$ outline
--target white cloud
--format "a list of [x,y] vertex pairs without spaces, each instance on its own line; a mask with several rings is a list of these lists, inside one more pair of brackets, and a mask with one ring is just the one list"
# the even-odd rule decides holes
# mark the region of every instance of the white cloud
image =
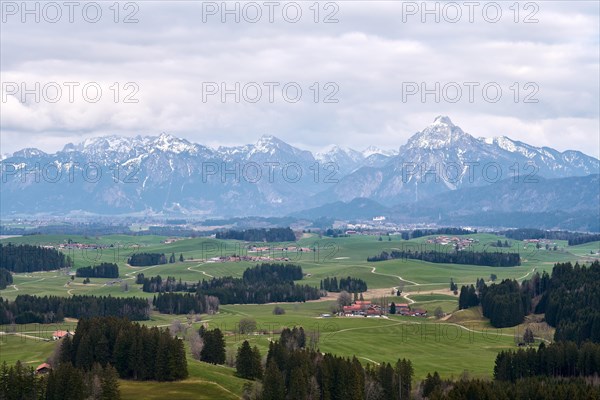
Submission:
[[[292,25],[277,17],[275,23],[220,23],[217,16],[202,24],[201,4],[188,2],[139,2],[138,24],[114,24],[107,8],[101,23],[21,23],[13,18],[2,24],[1,51],[1,82],[97,82],[103,89],[103,99],[94,105],[79,99],[71,102],[19,104],[13,97],[1,105],[1,152],[9,152],[34,145],[48,152],[60,149],[64,143],[95,135],[120,134],[129,136],[167,132],[207,145],[253,143],[259,135],[270,133],[308,149],[320,149],[333,143],[361,149],[371,145],[396,149],[439,114],[449,114],[453,121],[475,136],[507,136],[536,145],[552,146],[560,150],[575,149],[599,157],[599,101],[598,2],[540,2],[535,24],[514,23],[510,3],[503,3],[503,18],[496,24],[487,23],[478,12],[473,23],[469,23],[464,12],[460,23],[421,23],[417,15],[402,23],[402,5],[398,2],[339,2],[338,24],[313,23],[309,3],[304,3],[302,21]],[[274,103],[263,101],[256,104],[212,101],[203,104],[201,94],[204,81],[227,82],[298,82],[304,91],[302,101],[293,105],[282,100],[280,90]],[[504,91],[499,103],[486,102],[479,93],[474,102],[436,102],[431,95],[423,103],[418,95],[402,100],[402,82],[433,83],[497,82]],[[310,87],[315,82],[335,82],[339,87],[338,104],[314,104]],[[121,85],[134,81],[139,87],[137,105],[112,101],[110,86],[119,81],[122,95],[127,94]],[[538,84],[537,103],[523,104],[526,82]],[[520,82],[519,102],[513,102],[512,83]],[[521,10],[520,20],[532,10]],[[320,88],[321,100],[327,92]]]

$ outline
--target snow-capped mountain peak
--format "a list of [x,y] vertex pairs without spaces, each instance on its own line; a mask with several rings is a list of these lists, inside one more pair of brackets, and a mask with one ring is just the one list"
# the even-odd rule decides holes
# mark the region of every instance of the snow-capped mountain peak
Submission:
[[469,145],[469,143],[477,140],[473,137],[466,133],[459,127],[453,124],[449,117],[445,116],[438,116],[431,124],[422,131],[415,134],[410,138],[404,148],[438,149],[452,147],[458,145]]
[[[315,156],[309,151],[293,146],[271,135],[264,135],[256,143],[233,147],[221,147],[216,150],[165,133],[157,136],[108,136],[84,139],[80,144],[67,144],[62,151],[50,155],[36,149],[23,149],[2,160],[0,164],[14,163],[28,170],[35,169],[36,163],[53,163],[60,168],[70,165],[79,172],[87,162],[93,161],[114,171],[115,164],[126,174],[135,170],[136,182],[115,184],[112,173],[105,174],[92,191],[87,180],[78,185],[68,181],[71,174],[62,173],[60,183],[49,185],[33,185],[31,179],[25,181],[17,174],[9,174],[1,192],[3,205],[8,205],[8,212],[26,213],[33,209],[61,213],[74,209],[102,213],[154,211],[159,212],[184,212],[219,215],[237,212],[241,215],[266,214],[273,212],[288,212],[327,202],[363,197],[390,205],[403,201],[419,201],[425,198],[472,185],[482,187],[491,183],[481,169],[491,163],[501,167],[503,173],[500,179],[509,179],[516,163],[524,174],[532,172],[526,166],[534,162],[536,177],[545,178],[571,177],[597,174],[600,170],[600,161],[577,151],[559,151],[546,147],[536,147],[504,136],[487,139],[478,139],[464,132],[446,116],[438,116],[431,124],[415,134],[395,153],[371,146],[360,152],[344,146],[333,146]],[[262,179],[255,183],[245,179],[246,175],[224,178],[223,171],[232,171],[236,164],[241,172],[251,163],[264,167]],[[301,166],[302,176],[298,182],[290,182],[292,175],[282,175],[285,165]],[[207,161],[222,168],[214,174],[202,175]],[[335,163],[334,168],[315,169],[315,160]],[[439,179],[431,179],[430,170],[439,166]],[[280,165],[276,171],[267,173],[267,163]],[[336,182],[324,182],[324,176],[332,172]],[[420,167],[409,174],[402,174],[410,168],[407,163]],[[460,174],[454,175],[452,169],[445,166],[459,166]],[[466,171],[466,165],[473,165],[473,173]],[[315,179],[314,171],[324,174]]]
[[456,126],[452,123],[452,122],[448,116],[447,116],[440,115],[435,118],[433,124],[431,125],[446,125],[452,127]]
[[371,156],[376,154],[390,157],[388,156],[393,156],[398,154],[398,151],[394,150],[384,150],[378,147],[371,145],[363,150],[362,153],[363,157],[367,158]]
[[360,162],[364,157],[361,153],[351,148],[337,145],[332,145],[327,151],[316,153],[315,158],[321,161],[335,162],[341,158],[347,159],[349,161],[356,162]]
[[46,156],[47,154],[41,150],[40,150],[36,148],[25,148],[23,149],[18,151],[13,154],[12,157],[16,157],[31,158]]
[[179,154],[185,152],[193,152],[196,150],[196,146],[184,139],[181,139],[166,133],[163,133],[157,137],[151,144],[154,149],[160,150],[164,152],[171,152]]

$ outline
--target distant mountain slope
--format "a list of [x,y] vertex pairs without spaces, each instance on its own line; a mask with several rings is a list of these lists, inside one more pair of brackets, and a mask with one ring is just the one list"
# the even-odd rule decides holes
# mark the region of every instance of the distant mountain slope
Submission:
[[347,203],[343,202],[336,202],[327,204],[311,209],[305,210],[291,214],[290,216],[295,218],[316,219],[323,217],[337,219],[362,219],[367,220],[385,214],[389,214],[390,209],[370,199],[356,198]]
[[370,199],[358,198],[348,202],[335,202],[291,214],[292,217],[315,219],[325,217],[339,219],[368,219],[382,215],[395,222],[436,222],[448,225],[463,225],[525,227],[538,226],[546,228],[556,228],[589,231],[600,231],[600,175],[596,174],[583,177],[558,178],[552,179],[538,178],[537,182],[515,182],[509,179],[481,187],[469,187],[432,196],[416,202],[407,201],[391,207],[386,207]]
[[[577,211],[594,209],[599,211],[600,205],[600,175],[596,174],[582,177],[575,177],[548,179],[538,177],[536,182],[523,182],[515,183],[511,178],[489,185],[475,188],[469,187],[430,197],[410,206],[413,212],[418,214],[428,209],[448,213],[470,213],[494,211],[499,212],[545,212],[561,210]],[[401,204],[400,208],[406,206]]]
[[[77,145],[69,144],[56,154],[47,154],[37,149],[25,148],[0,160],[0,211],[2,216],[45,213],[64,214],[176,214],[206,216],[269,216],[286,215],[340,201],[346,204],[357,198],[373,200],[373,208],[388,207],[401,203],[409,203],[471,187],[485,187],[494,182],[513,177],[518,166],[519,180],[529,176],[551,178],[589,175],[600,171],[599,160],[576,151],[559,152],[553,149],[536,147],[506,138],[478,139],[464,132],[447,117],[440,116],[429,126],[414,135],[397,152],[370,147],[361,152],[336,145],[325,153],[314,155],[309,151],[292,146],[273,136],[263,136],[255,144],[215,149],[169,135],[126,137],[111,136],[88,139]],[[589,199],[581,198],[566,205],[587,204]],[[340,209],[354,216],[348,207],[338,203]],[[502,175],[494,178],[495,168],[502,171]]]
[[393,207],[389,214],[402,218],[419,218],[447,224],[518,227],[535,226],[548,229],[555,228],[588,231],[600,231],[600,175],[595,174],[590,176],[548,179],[540,178],[535,183],[515,182],[509,179],[483,187],[461,189],[428,198],[416,203],[404,203]]
[[399,154],[382,167],[363,167],[344,177],[339,184],[318,195],[317,199],[332,199],[347,201],[357,197],[364,197],[373,199],[388,205],[400,202],[413,201],[448,191],[470,186],[483,186],[510,177],[539,176],[549,178],[576,176],[583,176],[600,172],[600,161],[577,151],[559,152],[553,149],[534,147],[505,137],[490,139],[476,138],[464,132],[447,117],[439,115],[430,126],[412,136],[405,145],[400,147]]

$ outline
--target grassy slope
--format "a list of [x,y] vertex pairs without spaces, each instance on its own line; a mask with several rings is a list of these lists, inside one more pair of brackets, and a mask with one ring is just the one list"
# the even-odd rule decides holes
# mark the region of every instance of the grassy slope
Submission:
[[[227,339],[228,346],[234,350],[245,339],[251,340],[266,354],[269,335],[242,337],[234,333],[240,318],[249,317],[256,319],[260,328],[270,332],[286,326],[303,325],[307,331],[320,331],[319,349],[343,355],[357,355],[361,361],[394,361],[405,356],[414,362],[417,379],[436,369],[444,376],[459,375],[464,369],[477,376],[490,376],[495,354],[502,349],[514,347],[514,329],[494,330],[477,312],[467,310],[456,313],[447,323],[438,324],[433,320],[393,317],[388,320],[360,318],[317,318],[319,314],[330,310],[331,302],[312,302],[302,304],[285,304],[286,315],[278,316],[272,314],[273,305],[224,305],[218,315],[203,317],[210,327],[218,326],[229,332]],[[513,241],[512,251],[521,251],[523,266],[509,268],[497,268],[477,266],[427,263],[413,260],[396,260],[367,264],[366,257],[387,250],[409,246],[424,246],[425,237],[404,243],[396,237],[391,241],[378,242],[377,237],[356,237],[319,240],[313,237],[299,241],[302,246],[318,245],[319,253],[301,254],[297,261],[310,276],[302,282],[316,285],[325,276],[352,276],[367,280],[370,289],[396,287],[400,282],[399,276],[406,280],[404,290],[414,293],[410,296],[418,306],[431,310],[440,305],[445,312],[455,311],[457,301],[450,296],[431,292],[436,289],[447,289],[451,277],[458,283],[470,284],[480,277],[487,279],[494,272],[499,279],[528,277],[533,269],[550,271],[555,261],[582,261],[590,258],[589,251],[599,248],[600,242],[570,247],[559,241],[559,252],[538,250]],[[92,278],[92,285],[83,285],[81,277],[69,284],[70,278],[57,272],[15,274],[14,279],[17,290],[11,287],[0,292],[0,296],[12,299],[19,294],[54,295],[85,294],[152,297],[133,283],[136,273],[170,275],[192,282],[204,278],[227,275],[241,276],[242,271],[255,263],[205,263],[200,260],[223,254],[239,253],[243,248],[237,242],[198,238],[184,240],[168,245],[160,243],[165,238],[150,236],[110,236],[95,238],[56,235],[52,236],[32,236],[9,239],[17,243],[54,244],[63,242],[69,238],[79,242],[114,244],[119,243],[124,246],[107,250],[71,253],[77,268],[102,261],[118,262],[122,276],[129,284],[129,291],[125,293],[119,285],[110,286],[104,285],[109,280]],[[184,382],[169,384],[122,382],[123,398],[164,398],[170,396],[181,398],[237,398],[228,391],[239,395],[244,381],[232,376],[232,370],[224,367],[207,366],[189,358],[191,378]],[[17,358],[34,363],[40,361],[52,351],[53,343],[28,340],[25,347],[21,338],[3,336],[0,340],[0,361],[14,362]],[[127,257],[139,243],[139,251],[184,254],[187,262],[140,268],[126,266]],[[480,240],[475,250],[481,250],[499,238],[493,234],[472,235]],[[148,324],[167,326],[176,317],[156,314]],[[44,326],[37,335],[45,337],[57,327]],[[40,329],[29,325],[24,331],[33,332]],[[460,328],[457,323],[468,328]]]

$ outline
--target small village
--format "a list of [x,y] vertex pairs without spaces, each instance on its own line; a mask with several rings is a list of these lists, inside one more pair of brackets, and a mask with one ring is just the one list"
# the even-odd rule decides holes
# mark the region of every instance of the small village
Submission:
[[467,248],[472,245],[479,242],[477,239],[461,237],[460,238],[456,236],[452,237],[444,236],[438,236],[434,238],[427,239],[426,243],[431,244],[444,245],[442,246],[449,245],[454,245],[459,250]]
[[427,317],[427,310],[418,308],[412,309],[408,303],[401,303],[397,304],[393,303],[389,303],[387,309],[382,308],[381,305],[373,303],[367,300],[360,300],[352,302],[354,303],[347,306],[343,306],[343,311],[338,314],[338,315],[346,317],[383,317],[390,313],[390,310],[395,310],[396,315],[420,317]]

